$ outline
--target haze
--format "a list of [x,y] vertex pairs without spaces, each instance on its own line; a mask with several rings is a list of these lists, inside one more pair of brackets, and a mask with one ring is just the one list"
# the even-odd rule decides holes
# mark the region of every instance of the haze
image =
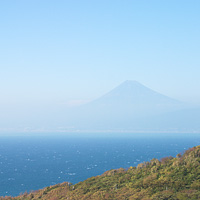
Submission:
[[126,80],[135,80],[160,93],[183,102],[200,105],[200,83],[199,79],[200,71],[200,15],[199,11],[200,5],[199,1],[170,0],[166,1],[143,1],[120,1],[116,0],[104,1],[54,1],[40,0],[28,1],[23,0],[17,1],[0,1],[0,23],[1,27],[0,36],[0,64],[1,68],[0,79],[0,130],[10,129],[15,130],[20,127],[25,130],[32,120],[31,127],[50,127],[53,121],[65,123],[66,111],[68,116],[74,114],[69,108],[89,102],[97,99],[122,83]]

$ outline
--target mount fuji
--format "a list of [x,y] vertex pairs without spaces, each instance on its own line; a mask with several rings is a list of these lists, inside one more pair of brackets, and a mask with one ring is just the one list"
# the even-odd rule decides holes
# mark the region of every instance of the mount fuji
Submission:
[[[159,93],[143,85],[136,81],[125,81],[117,87],[101,97],[91,102],[84,105],[78,107],[73,110],[73,114],[68,121],[72,122],[74,128],[78,130],[87,130],[126,131],[142,131],[146,132],[151,131],[181,131],[186,130],[185,126],[192,128],[189,123],[191,121],[196,124],[199,124],[195,122],[196,118],[192,120],[187,120],[188,116],[192,117],[191,116],[193,111],[187,104]],[[199,115],[197,110],[195,108],[195,116]],[[190,115],[186,114],[190,112]],[[196,125],[199,127],[200,131],[200,126]]]

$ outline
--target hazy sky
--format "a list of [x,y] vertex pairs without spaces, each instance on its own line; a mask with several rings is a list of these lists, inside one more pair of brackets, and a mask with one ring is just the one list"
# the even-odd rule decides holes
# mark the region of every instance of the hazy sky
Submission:
[[75,103],[95,99],[126,80],[135,80],[157,91],[180,100],[200,103],[200,0],[162,0],[89,0],[61,0],[57,1],[47,0],[7,0],[0,2],[0,101],[0,108],[13,108],[24,105],[64,104],[70,101]]

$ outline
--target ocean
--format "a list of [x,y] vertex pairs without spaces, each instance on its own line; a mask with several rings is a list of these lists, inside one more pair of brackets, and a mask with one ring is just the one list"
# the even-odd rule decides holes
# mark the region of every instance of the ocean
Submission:
[[29,134],[6,136],[0,135],[0,196],[16,196],[27,191],[28,192],[66,181],[70,182],[74,184],[90,177],[99,175],[110,169],[116,169],[121,167],[128,168],[131,166],[137,166],[140,162],[149,161],[154,158],[160,159],[167,156],[175,156],[179,153],[183,153],[187,149],[200,144],[200,134],[190,133],[186,134],[178,133],[174,134],[170,133],[151,133],[147,134],[141,133],[77,133],[38,134]]

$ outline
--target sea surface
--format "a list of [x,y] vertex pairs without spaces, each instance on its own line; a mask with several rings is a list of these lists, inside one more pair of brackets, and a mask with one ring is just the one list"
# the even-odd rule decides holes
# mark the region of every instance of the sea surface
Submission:
[[110,169],[116,169],[121,167],[128,168],[131,166],[137,166],[140,162],[149,161],[154,158],[160,158],[168,156],[176,156],[179,152],[183,153],[187,149],[200,144],[200,134],[195,133],[181,134],[166,134],[162,133],[158,134],[130,133],[78,133],[40,134],[35,134],[13,135],[0,135],[0,196],[15,196],[26,191],[28,192],[66,181],[70,182],[74,184],[93,176],[99,175]]

